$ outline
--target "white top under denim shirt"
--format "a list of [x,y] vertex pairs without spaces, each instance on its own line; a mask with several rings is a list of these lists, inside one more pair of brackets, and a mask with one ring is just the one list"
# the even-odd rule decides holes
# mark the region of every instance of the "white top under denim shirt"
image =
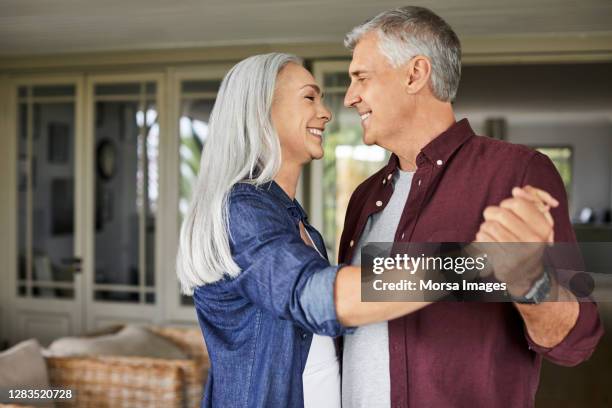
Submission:
[[[336,348],[332,337],[321,336],[314,333],[303,374],[304,402],[304,408],[341,408],[341,392],[340,369]],[[306,234],[321,257],[325,258],[316,246],[310,234],[306,230]]]

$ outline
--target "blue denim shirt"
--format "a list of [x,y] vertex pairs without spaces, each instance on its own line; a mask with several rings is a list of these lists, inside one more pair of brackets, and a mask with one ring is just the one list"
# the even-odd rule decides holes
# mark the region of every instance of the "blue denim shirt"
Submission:
[[305,212],[296,200],[291,200],[275,181],[259,187],[241,182],[234,186],[229,197],[229,218],[230,246],[234,260],[242,270],[238,276],[195,288],[194,297],[197,314],[212,363],[201,407],[303,407],[302,375],[312,339],[312,333],[330,336],[338,336],[353,330],[343,327],[337,320],[334,302],[334,283],[339,266],[333,266],[314,249],[303,242],[299,232],[299,221],[302,221],[319,251],[326,256],[325,248],[321,235],[307,223]]

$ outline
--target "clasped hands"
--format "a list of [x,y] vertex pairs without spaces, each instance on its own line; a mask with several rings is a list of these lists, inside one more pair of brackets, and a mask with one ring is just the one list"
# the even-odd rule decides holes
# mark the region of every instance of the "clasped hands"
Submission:
[[482,253],[486,253],[488,258],[488,267],[480,276],[493,275],[498,281],[506,283],[508,292],[513,296],[520,297],[525,295],[543,274],[543,267],[542,256],[547,245],[554,243],[554,222],[549,209],[559,206],[559,202],[546,191],[528,185],[513,188],[512,197],[504,200],[497,206],[488,206],[483,213],[484,220],[477,232],[473,246],[477,248]]

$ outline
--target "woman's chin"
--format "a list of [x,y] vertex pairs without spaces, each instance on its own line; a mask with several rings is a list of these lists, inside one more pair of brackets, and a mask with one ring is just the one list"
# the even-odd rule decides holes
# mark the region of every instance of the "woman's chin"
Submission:
[[323,158],[324,154],[323,149],[319,150],[321,151],[315,151],[311,152],[311,160],[318,160]]

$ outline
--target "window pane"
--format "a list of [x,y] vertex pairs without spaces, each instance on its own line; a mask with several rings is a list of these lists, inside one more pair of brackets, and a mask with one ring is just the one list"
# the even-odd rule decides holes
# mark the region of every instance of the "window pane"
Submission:
[[38,287],[34,286],[32,289],[32,296],[38,298],[74,298],[74,289],[62,288],[42,287]]
[[[134,293],[120,290],[100,289],[95,291],[95,299],[122,302],[153,302],[155,297],[147,296],[141,288],[155,286],[155,249],[156,227],[159,193],[159,148],[160,132],[156,100],[128,101],[111,101],[97,101],[95,110],[96,132],[96,146],[95,157],[96,187],[95,284],[120,284],[134,287]],[[107,88],[115,87],[117,94],[140,88],[141,84],[110,84]],[[150,92],[155,92],[156,83],[142,84]]]
[[194,305],[194,301],[192,296],[181,295],[181,305],[184,306],[192,306]]
[[181,91],[184,93],[207,92],[212,92],[217,93],[220,86],[221,81],[214,79],[216,80],[195,80],[183,81],[181,85]]
[[95,86],[95,96],[112,95],[132,95],[136,96],[140,95],[141,89],[141,83],[127,83],[123,84],[103,84]]
[[572,165],[573,151],[571,147],[536,147],[535,149],[549,157],[560,174],[565,186],[567,194],[569,194],[571,190],[572,180]]
[[340,87],[347,88],[350,84],[350,78],[347,72],[343,72],[341,73],[334,73],[326,74],[324,78],[324,88]]
[[[130,285],[139,285],[139,230],[140,224],[138,208],[138,193],[142,185],[138,166],[141,153],[139,149],[140,129],[138,122],[139,115],[138,102],[96,102],[97,124],[95,138],[96,145],[95,158],[96,189],[95,212],[95,283],[106,283]],[[109,298],[104,290],[98,296]],[[120,295],[121,300],[134,298]]]
[[75,85],[54,85],[52,86],[37,86],[33,87],[33,96],[36,97],[65,96],[75,96]]
[[145,283],[149,286],[154,286],[155,282],[155,247],[156,225],[159,191],[159,125],[156,104],[152,101],[148,101],[145,116],[146,139],[144,145],[146,152],[141,158],[144,162],[143,169],[146,175],[144,175],[141,184],[144,190],[143,197],[146,197],[146,250],[146,270]]
[[155,96],[155,94],[157,90],[157,84],[154,82],[147,82],[145,86],[145,91],[148,97],[149,96]]
[[[190,80],[181,82],[181,90],[183,94],[181,101],[179,123],[179,198],[178,225],[180,226],[187,211],[200,167],[201,154],[208,134],[208,126],[211,112],[215,101],[212,95],[196,95],[200,93],[217,93],[221,80]],[[194,303],[191,296],[180,295],[180,305],[192,307]],[[180,289],[177,285],[177,295]],[[188,92],[192,94],[187,96]]]
[[[28,215],[27,206],[28,182],[28,178],[30,171],[30,166],[27,148],[27,136],[28,132],[27,125],[28,106],[25,104],[19,104],[18,111],[18,158],[17,165],[18,205],[17,209],[18,213],[17,217],[18,267],[18,280],[26,280],[28,246],[27,241]],[[17,292],[21,295],[26,295],[26,288]]]
[[209,99],[184,100],[181,105],[181,115],[179,121],[180,146],[179,151],[180,158],[179,203],[179,222],[181,222],[186,213],[199,170],[201,154],[208,132],[208,125],[211,111],[215,100]]
[[[74,144],[74,103],[51,103],[49,104],[34,104],[34,125],[38,130],[32,142],[32,237],[33,259],[33,279],[43,281],[73,282],[74,274],[70,260],[74,258]],[[39,287],[38,292],[34,291],[32,295],[44,297],[73,297],[73,291],[60,291],[51,287]]]
[[140,298],[139,293],[135,292],[128,292],[105,290],[96,290],[94,294],[94,299],[98,301],[126,302],[129,303],[138,303]]
[[[23,288],[17,292],[21,295],[27,295],[30,287],[32,297],[73,298],[75,293],[70,284],[74,281],[73,259],[74,255],[74,103],[37,103],[35,104],[19,104],[18,111],[18,267],[17,277]],[[61,288],[56,286],[56,282],[65,284]],[[52,89],[62,87],[36,87]]]

